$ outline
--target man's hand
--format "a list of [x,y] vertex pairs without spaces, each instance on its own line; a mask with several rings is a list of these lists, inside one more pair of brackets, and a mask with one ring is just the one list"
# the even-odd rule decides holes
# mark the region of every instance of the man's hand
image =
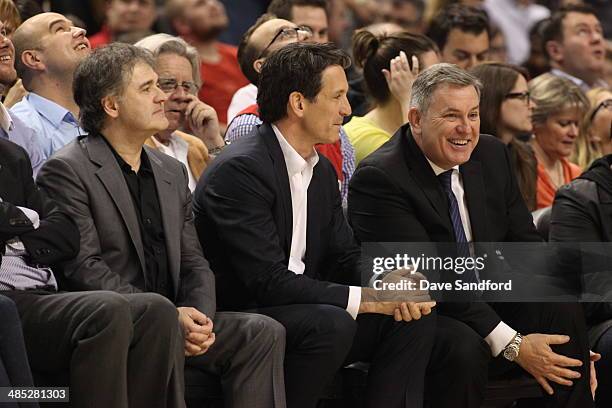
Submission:
[[556,353],[551,349],[550,345],[564,344],[570,341],[570,337],[563,335],[550,335],[534,333],[524,336],[520,348],[519,353],[515,361],[524,369],[531,374],[548,394],[552,395],[554,391],[548,382],[549,380],[562,385],[570,386],[574,383],[570,380],[581,378],[581,373],[565,367],[582,367],[582,361],[564,356]]
[[213,322],[207,316],[196,309],[191,307],[178,307],[179,317],[179,321],[184,332],[185,338],[185,356],[197,356],[205,353],[215,341],[215,334],[213,331]]
[[217,114],[213,108],[201,101],[194,95],[185,95],[187,103],[184,114],[187,123],[195,136],[199,137],[209,149],[225,145],[221,134]]
[[595,366],[595,362],[600,360],[601,359],[601,355],[592,351],[590,351],[590,387],[593,399],[595,399],[595,396],[598,385]]
[[408,120],[408,112],[410,108],[411,87],[419,72],[419,65],[418,58],[414,55],[411,57],[412,61],[412,69],[411,69],[405,52],[401,51],[399,55],[390,61],[390,70],[383,69],[382,71],[390,91],[400,104],[402,109],[402,119],[405,124]]

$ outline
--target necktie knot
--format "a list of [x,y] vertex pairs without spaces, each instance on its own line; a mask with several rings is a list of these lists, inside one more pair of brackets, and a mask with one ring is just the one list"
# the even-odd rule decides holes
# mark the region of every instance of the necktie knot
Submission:
[[445,171],[437,176],[439,181],[442,185],[444,189],[447,194],[452,191],[451,183],[453,171],[453,169],[452,169]]

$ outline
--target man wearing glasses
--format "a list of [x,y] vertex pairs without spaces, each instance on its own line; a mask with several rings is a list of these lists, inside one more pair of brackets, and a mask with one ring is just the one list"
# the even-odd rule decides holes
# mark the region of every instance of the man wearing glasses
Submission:
[[198,179],[210,159],[220,152],[226,144],[220,134],[218,118],[214,109],[198,99],[197,95],[200,85],[199,58],[196,50],[190,46],[182,39],[165,34],[155,34],[138,42],[136,46],[149,50],[156,56],[156,71],[159,76],[157,85],[163,90],[167,97],[164,108],[169,124],[167,129],[156,134],[144,142],[149,146],[173,157],[185,165],[188,171],[190,191],[194,190]]

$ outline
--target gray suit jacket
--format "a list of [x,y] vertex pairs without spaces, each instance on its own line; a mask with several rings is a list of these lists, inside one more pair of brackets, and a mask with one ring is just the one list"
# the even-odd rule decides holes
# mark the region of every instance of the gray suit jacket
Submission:
[[[109,290],[121,293],[136,293],[144,291],[146,278],[144,252],[137,216],[124,176],[111,150],[100,135],[80,137],[67,145],[46,162],[37,177],[37,183],[62,206],[77,224],[81,235],[80,249],[76,258],[61,265],[59,270],[60,286],[69,290]],[[177,306],[193,306],[213,319],[215,310],[215,296],[214,277],[204,256],[193,225],[192,203],[186,170],[180,162],[166,155],[144,146],[154,174],[160,204],[167,249],[169,268],[174,290],[174,301]]]

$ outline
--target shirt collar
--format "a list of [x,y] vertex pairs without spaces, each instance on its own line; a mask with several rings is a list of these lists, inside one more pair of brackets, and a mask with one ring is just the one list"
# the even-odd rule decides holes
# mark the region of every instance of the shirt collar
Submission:
[[13,121],[8,111],[5,106],[1,103],[0,104],[0,128],[5,131],[4,132],[8,134],[9,131],[13,129]]
[[[426,157],[425,157],[428,162],[430,165],[436,176],[438,176],[446,171],[447,171],[438,166]],[[457,166],[453,166],[451,169],[458,171],[459,171],[459,165],[455,165]]]
[[552,68],[550,72],[553,75],[565,78],[571,81],[585,92],[586,92],[595,87],[602,87],[608,89],[607,83],[601,79],[598,79],[592,88],[588,83],[581,79],[556,68]]
[[78,127],[78,122],[71,112],[60,105],[35,93],[30,92],[27,97],[29,102],[39,114],[43,116],[53,124],[57,128],[64,122],[71,123]]
[[123,173],[128,175],[135,174],[147,173],[152,172],[150,162],[143,146],[141,150],[141,160],[140,167],[138,173],[135,173],[132,168],[119,154],[105,137],[101,135],[99,135],[107,144],[114,156]]
[[315,149],[313,147],[313,154],[306,160],[290,145],[276,126],[272,124],[272,128],[280,145],[286,164],[288,172],[290,177],[296,174],[301,173],[309,166],[312,168],[318,163],[319,158]]

